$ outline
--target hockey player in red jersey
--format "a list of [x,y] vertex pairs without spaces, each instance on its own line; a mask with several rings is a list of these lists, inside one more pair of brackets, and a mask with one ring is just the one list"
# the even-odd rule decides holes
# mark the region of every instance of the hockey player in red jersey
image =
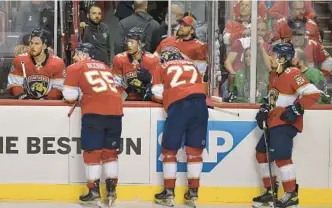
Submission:
[[[296,182],[296,176],[295,167],[292,160],[293,139],[303,128],[303,118],[304,110],[313,105],[319,100],[320,94],[319,90],[305,78],[300,69],[296,68],[292,66],[292,59],[294,58],[295,52],[292,44],[288,43],[279,43],[273,47],[273,50],[278,67],[276,71],[276,75],[270,84],[270,88],[268,96],[268,103],[262,104],[256,116],[257,123],[260,128],[266,130],[268,145],[269,149],[270,161],[268,161],[267,157],[264,134],[260,139],[256,147],[256,158],[260,166],[265,190],[263,194],[253,199],[254,207],[261,207],[273,203],[273,195],[277,200],[278,185],[276,182],[275,164],[279,169],[282,183],[285,194],[276,202],[276,206],[282,208],[291,207],[295,207],[299,204],[298,191],[298,186]],[[269,162],[271,162],[272,178],[270,178],[269,169]],[[265,120],[267,124],[267,131],[264,127]],[[272,188],[274,185],[274,191]]]
[[206,72],[207,62],[207,45],[196,38],[195,32],[196,26],[196,20],[191,16],[186,16],[181,20],[179,22],[180,26],[175,36],[164,39],[159,45],[156,50],[154,54],[159,55],[162,50],[169,48],[172,50],[178,50],[185,59],[193,62],[199,70],[201,75]]
[[163,50],[160,54],[162,64],[157,67],[153,74],[153,83],[152,88],[153,100],[164,103],[164,108],[168,115],[166,119],[161,146],[162,146],[164,181],[164,190],[154,196],[157,203],[168,206],[174,206],[174,190],[176,181],[177,167],[177,152],[181,147],[184,133],[185,135],[185,149],[187,156],[188,180],[188,190],[184,196],[187,204],[191,206],[195,206],[195,202],[198,197],[199,182],[203,164],[202,154],[205,147],[208,121],[208,110],[204,88],[200,74],[197,68],[192,62],[184,60],[180,53],[176,51]]
[[149,94],[151,86],[151,74],[156,66],[159,62],[159,58],[148,52],[142,50],[145,41],[145,37],[143,35],[143,28],[133,27],[129,32],[126,37],[127,46],[128,50],[122,53],[116,55],[113,60],[112,71],[115,76],[118,89],[122,95],[123,99],[130,100],[151,100],[151,95]]
[[18,99],[61,99],[64,79],[66,74],[64,61],[56,56],[49,54],[47,48],[50,44],[48,40],[48,32],[40,29],[34,29],[30,35],[29,52],[15,57],[11,70],[8,76],[8,89],[10,94]]
[[93,59],[95,49],[93,45],[89,43],[83,43],[78,46],[73,57],[75,63],[67,68],[67,77],[65,81],[63,93],[65,100],[72,103],[80,100],[82,112],[81,147],[83,151],[83,158],[86,172],[87,184],[89,190],[88,194],[80,196],[80,201],[84,203],[93,203],[101,208],[101,202],[99,186],[102,169],[104,173],[107,193],[110,207],[116,199],[116,189],[118,178],[118,155],[117,151],[120,146],[120,140],[122,128],[123,105],[120,93],[117,91],[114,78],[109,67],[102,62]]

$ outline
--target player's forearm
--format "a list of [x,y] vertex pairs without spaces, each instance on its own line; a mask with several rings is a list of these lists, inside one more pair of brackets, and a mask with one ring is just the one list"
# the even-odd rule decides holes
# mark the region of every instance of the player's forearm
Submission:
[[316,93],[304,95],[303,96],[298,102],[302,105],[305,109],[310,107],[317,103],[318,103],[318,102],[320,98],[320,93],[318,92]]
[[10,94],[10,95],[15,96],[17,96],[25,92],[24,88],[21,86],[13,86],[8,89],[8,90]]
[[52,100],[61,100],[62,98],[62,92],[59,90],[55,88],[54,88],[48,93],[47,98],[47,99]]

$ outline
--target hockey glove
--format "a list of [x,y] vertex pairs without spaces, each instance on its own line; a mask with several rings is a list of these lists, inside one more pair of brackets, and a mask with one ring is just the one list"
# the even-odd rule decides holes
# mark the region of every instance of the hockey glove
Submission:
[[260,108],[257,114],[256,113],[256,118],[257,124],[260,129],[263,129],[263,122],[267,120],[270,109],[269,105],[267,104],[262,104],[260,107]]
[[228,97],[226,100],[226,101],[231,103],[232,101],[233,103],[233,99],[234,101],[237,97],[235,94],[235,92],[229,92]]
[[148,70],[141,68],[142,69],[138,69],[137,72],[137,76],[138,80],[142,81],[140,82],[146,83],[146,84],[151,82],[152,76],[148,71]]
[[286,107],[285,111],[281,114],[280,119],[290,124],[294,124],[296,121],[297,117],[302,115],[304,114],[304,110],[303,106],[299,103],[296,103],[292,105]]

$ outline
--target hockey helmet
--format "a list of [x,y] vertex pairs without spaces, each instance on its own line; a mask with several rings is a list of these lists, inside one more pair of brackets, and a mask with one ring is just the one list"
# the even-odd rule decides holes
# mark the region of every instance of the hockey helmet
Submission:
[[183,60],[184,58],[181,54],[179,50],[175,48],[171,48],[169,47],[165,49],[163,49],[160,53],[160,59],[161,63],[163,63],[174,60]]
[[95,52],[96,48],[90,43],[81,43],[81,45],[80,43],[76,49],[75,48],[75,53],[79,51],[80,51],[84,53],[88,53],[91,58],[94,58],[95,56]]
[[282,58],[283,57],[285,58],[285,62],[289,61],[293,59],[295,55],[295,51],[293,45],[291,43],[285,42],[283,43],[279,43],[273,46],[273,52],[277,54],[278,59]]
[[142,28],[138,27],[134,27],[131,29],[130,30],[126,36],[127,39],[133,39],[139,41],[143,42],[141,43],[145,43],[144,33],[143,35],[144,30]]
[[30,40],[35,37],[39,37],[41,39],[42,43],[48,45],[46,46],[50,46],[50,42],[51,34],[46,30],[38,28],[37,28],[33,30],[30,35]]

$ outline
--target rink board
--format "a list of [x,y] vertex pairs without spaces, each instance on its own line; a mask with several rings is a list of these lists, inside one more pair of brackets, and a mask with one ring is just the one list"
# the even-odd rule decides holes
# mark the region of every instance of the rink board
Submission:
[[[70,107],[58,101],[0,101],[0,123],[1,127],[0,142],[0,162],[1,166],[0,177],[0,200],[23,200],[33,201],[37,200],[58,201],[77,201],[79,195],[86,191],[82,158],[80,147],[80,128],[81,122],[80,108],[76,108],[72,116],[68,119],[67,114]],[[240,113],[239,118],[227,112],[209,110],[209,119],[207,139],[207,147],[204,153],[204,160],[199,203],[204,204],[237,204],[250,203],[253,197],[259,193],[261,184],[259,169],[255,159],[255,147],[262,132],[255,123],[256,105],[223,105],[225,110]],[[161,150],[160,146],[166,114],[159,105],[150,103],[127,102],[124,111],[121,153],[119,157],[119,181],[118,194],[120,200],[139,200],[152,201],[155,193],[161,190],[162,181],[162,165],[160,156]],[[332,106],[318,106],[305,112],[304,131],[295,138],[294,145],[294,160],[297,170],[297,179],[300,186],[300,201],[302,205],[332,205],[332,153],[332,130]],[[186,183],[186,158],[182,148],[178,154],[178,172],[176,195],[176,202],[181,202],[185,191]]]

